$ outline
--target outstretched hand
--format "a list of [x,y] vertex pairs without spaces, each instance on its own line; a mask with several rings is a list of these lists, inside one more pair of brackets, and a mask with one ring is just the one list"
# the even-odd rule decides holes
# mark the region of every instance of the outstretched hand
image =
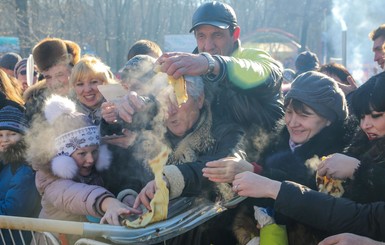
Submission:
[[138,195],[134,203],[133,208],[137,210],[142,203],[147,209],[151,211],[150,201],[151,203],[151,201],[154,197],[156,190],[156,185],[154,180],[151,181],[147,183],[147,184],[141,191]]
[[121,218],[123,218],[126,216],[133,214],[139,214],[143,213],[139,210],[132,208],[129,207],[118,200],[114,198],[110,197],[108,197],[103,200],[102,204],[102,208],[105,212],[105,213],[100,222],[102,224],[121,225]]
[[206,74],[208,67],[208,60],[204,56],[197,54],[178,52],[171,52],[169,53],[165,53],[158,58],[157,62],[160,66],[160,70],[177,79],[182,76],[185,75],[197,76]]
[[281,186],[281,182],[273,180],[251,172],[244,172],[236,175],[232,184],[234,193],[235,191],[238,195],[242,196],[258,198],[271,198],[276,199],[279,192]]
[[206,167],[202,169],[203,176],[208,178],[210,181],[222,183],[229,183],[233,182],[235,175],[246,171],[250,171],[252,172],[254,168],[252,164],[242,159],[234,157],[227,157],[215,161],[207,162]]

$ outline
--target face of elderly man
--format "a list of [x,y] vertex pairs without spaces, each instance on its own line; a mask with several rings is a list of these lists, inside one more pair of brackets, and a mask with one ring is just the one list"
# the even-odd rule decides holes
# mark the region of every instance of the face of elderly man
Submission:
[[170,132],[179,137],[183,137],[193,126],[197,121],[200,115],[200,109],[202,108],[204,101],[204,95],[202,95],[197,98],[189,97],[186,103],[183,103],[179,108],[175,101],[169,101],[168,106],[168,117],[166,120],[166,126]]

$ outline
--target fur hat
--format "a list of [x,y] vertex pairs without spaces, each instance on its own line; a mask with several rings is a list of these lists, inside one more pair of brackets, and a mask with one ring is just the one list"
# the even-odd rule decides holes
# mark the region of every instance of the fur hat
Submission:
[[290,89],[285,97],[285,102],[290,99],[295,99],[305,104],[314,110],[318,114],[332,122],[337,121],[342,121],[347,118],[348,112],[347,103],[344,94],[333,79],[321,73],[313,71],[309,71],[298,76],[293,82]]
[[79,45],[74,42],[68,40],[64,40],[57,38],[45,38],[38,43],[33,49],[32,52],[35,64],[40,72],[44,71],[57,64],[60,62],[67,62],[72,66],[76,64],[80,59],[81,51]]
[[[56,156],[52,159],[51,164],[52,171],[57,177],[73,179],[78,172],[78,168],[76,162],[71,156],[73,152],[80,148],[100,144],[99,130],[97,126],[93,125],[89,118],[84,114],[77,112],[75,103],[67,98],[56,95],[52,95],[45,103],[44,113],[48,122],[54,129],[54,143],[56,152]],[[95,167],[99,170],[105,169],[109,166],[111,155],[106,147],[99,147],[99,157]]]

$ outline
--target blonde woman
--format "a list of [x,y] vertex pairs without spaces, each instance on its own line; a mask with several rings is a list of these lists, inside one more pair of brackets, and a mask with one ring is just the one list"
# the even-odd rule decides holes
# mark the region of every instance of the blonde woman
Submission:
[[69,81],[73,93],[74,99],[76,102],[78,111],[79,111],[87,115],[92,121],[96,125],[100,124],[101,116],[100,109],[101,105],[105,100],[103,96],[99,91],[97,86],[99,85],[116,83],[113,75],[108,66],[102,62],[99,58],[87,55],[84,55],[79,61],[73,68]]

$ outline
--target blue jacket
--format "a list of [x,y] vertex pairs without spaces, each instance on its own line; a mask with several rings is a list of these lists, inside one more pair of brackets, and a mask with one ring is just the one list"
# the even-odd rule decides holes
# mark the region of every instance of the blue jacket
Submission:
[[39,203],[40,199],[39,195],[36,189],[35,182],[35,174],[31,167],[25,164],[21,164],[13,173],[13,171],[10,164],[6,164],[0,173],[0,215],[5,215],[20,216],[31,217],[36,216],[36,208]]
[[[27,217],[37,217],[40,210],[40,197],[37,191],[35,183],[35,173],[30,166],[27,165],[24,158],[26,146],[23,140],[7,148],[7,152],[3,152],[1,156],[2,162],[0,162],[0,215],[20,216]],[[0,230],[4,236],[4,243],[0,239],[0,244],[12,244],[11,239],[7,230]],[[22,244],[19,232],[13,230],[12,235],[16,244]],[[24,241],[28,244],[31,239],[31,236],[29,232],[22,232]]]

